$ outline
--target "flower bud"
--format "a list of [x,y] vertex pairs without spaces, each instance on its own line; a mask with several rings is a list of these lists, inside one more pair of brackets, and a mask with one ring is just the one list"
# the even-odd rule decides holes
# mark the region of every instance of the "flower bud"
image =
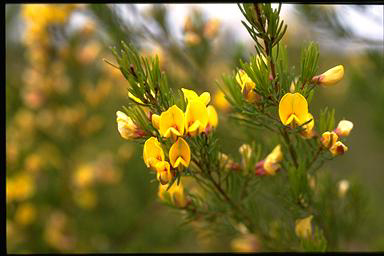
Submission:
[[338,135],[334,132],[333,131],[331,132],[328,131],[323,133],[321,138],[321,142],[325,148],[330,148],[335,144],[338,139]]
[[252,154],[252,147],[248,144],[243,144],[239,149],[239,151],[242,156],[242,164],[244,169],[245,169],[249,162]]
[[309,216],[305,218],[296,220],[295,231],[296,235],[301,238],[307,239],[312,234],[312,230],[311,221],[313,217],[311,214],[310,216]]
[[343,154],[347,151],[348,151],[348,147],[344,145],[341,141],[337,141],[330,149],[330,153],[331,152],[333,156],[335,156]]
[[118,130],[120,134],[123,138],[128,140],[138,138],[144,136],[144,131],[140,129],[137,125],[136,126],[130,117],[129,117],[124,113],[120,111],[117,111],[116,114],[117,116]]
[[339,136],[348,136],[353,127],[353,123],[351,121],[345,120],[341,120],[338,125],[336,129],[335,128],[335,133]]
[[321,85],[328,86],[333,85],[340,81],[343,78],[344,74],[344,69],[343,65],[339,65],[332,68],[320,75],[312,78],[312,81],[317,83]]
[[278,163],[283,159],[283,155],[281,150],[281,146],[279,145],[277,145],[273,150],[266,158],[264,163],[263,166],[265,170],[268,175],[274,175],[276,172],[280,167],[280,166]]
[[349,188],[349,182],[346,180],[341,180],[338,184],[338,194],[340,198],[343,198],[346,194]]

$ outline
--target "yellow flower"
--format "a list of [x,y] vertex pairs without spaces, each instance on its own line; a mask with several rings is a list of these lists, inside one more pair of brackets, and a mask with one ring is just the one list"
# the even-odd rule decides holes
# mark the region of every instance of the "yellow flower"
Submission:
[[228,101],[226,100],[225,95],[222,91],[220,91],[220,90],[216,92],[213,99],[214,103],[213,104],[217,107],[222,110],[227,110],[229,107],[230,106]]
[[73,183],[77,186],[83,188],[88,186],[92,184],[95,178],[94,175],[94,168],[89,164],[85,164],[80,166],[75,170],[73,177]]
[[220,22],[218,19],[212,19],[205,24],[203,33],[205,37],[210,38],[212,38],[216,36],[219,28]]
[[185,100],[189,102],[197,99],[201,100],[204,104],[206,106],[209,104],[210,100],[210,94],[211,93],[207,92],[202,93],[199,97],[195,91],[183,88],[180,90],[182,90]]
[[201,39],[199,35],[194,32],[187,32],[184,36],[184,40],[186,44],[192,45],[199,44],[201,41]]
[[160,116],[156,114],[152,114],[151,118],[152,124],[156,129],[159,129],[160,117]]
[[190,148],[188,144],[183,138],[179,137],[177,141],[171,146],[169,153],[169,157],[171,164],[174,168],[176,168],[181,164],[186,167],[189,165],[191,156]]
[[328,86],[333,85],[340,81],[343,78],[344,74],[344,69],[343,65],[339,65],[330,69],[322,74],[318,76],[313,77],[313,81],[318,83],[321,85]]
[[151,137],[144,143],[143,154],[143,158],[145,163],[147,167],[156,170],[156,163],[164,161],[164,153],[161,147],[161,145],[159,141],[155,137]]
[[207,109],[205,105],[201,100],[198,100],[194,99],[196,100],[191,100],[189,101],[186,109],[185,118],[185,123],[186,133],[190,134],[191,136],[195,136],[200,133],[204,132],[205,129],[208,123],[208,113]]
[[19,224],[23,225],[27,225],[31,223],[35,220],[36,216],[36,208],[30,203],[22,203],[17,209],[15,215],[15,221]]
[[311,221],[313,217],[313,215],[311,215],[305,218],[296,220],[295,232],[298,237],[306,239],[307,238],[312,235],[312,230]]
[[338,125],[335,131],[338,136],[348,136],[353,127],[353,123],[351,121],[345,120],[341,120]]
[[260,243],[259,239],[253,234],[244,234],[246,235],[242,235],[242,236],[232,240],[231,243],[231,247],[234,252],[257,252],[259,251],[261,246]]
[[248,102],[253,103],[257,102],[260,98],[260,96],[255,92],[253,90],[256,86],[256,85],[247,74],[244,70],[240,69],[237,74],[236,76],[236,80],[237,82],[241,87],[241,91]]
[[275,175],[276,171],[280,168],[280,165],[278,163],[282,161],[283,157],[283,156],[280,145],[277,145],[273,150],[266,158],[263,165],[264,168],[268,175]]
[[184,115],[183,111],[179,109],[176,105],[171,106],[167,111],[161,113],[160,117],[159,126],[159,131],[162,136],[168,138],[172,136],[173,140],[174,139],[178,136],[182,136],[184,133]]
[[330,148],[330,152],[331,152],[333,156],[335,156],[343,154],[347,151],[348,151],[348,147],[344,145],[341,141],[337,141],[337,142],[333,144],[334,145]]
[[330,148],[335,144],[338,139],[338,135],[336,133],[332,131],[332,132],[327,131],[322,134],[321,141],[324,147],[329,148]]
[[304,96],[303,96],[299,93],[286,93],[281,99],[279,105],[279,116],[281,121],[285,126],[290,124],[294,121],[299,125],[303,124],[307,119],[308,109],[308,105],[307,101]]
[[309,138],[313,137],[314,133],[313,132],[314,123],[314,119],[311,113],[308,112],[307,117],[304,123],[310,121],[308,120],[312,120],[310,122],[302,126],[304,129],[305,130],[301,132],[301,135],[305,138]]
[[183,208],[187,206],[188,202],[185,196],[182,182],[179,183],[179,186],[176,181],[169,189],[167,192],[168,185],[165,185],[159,184],[158,196],[162,201],[166,201],[166,197],[170,197],[172,204],[173,204],[178,207]]
[[207,107],[208,115],[208,123],[207,127],[212,128],[210,127],[214,128],[217,127],[218,121],[218,115],[215,109],[212,105],[210,105]]
[[172,174],[170,170],[170,164],[166,161],[160,161],[162,162],[158,162],[155,167],[157,174],[157,178],[160,182],[163,185],[167,184],[172,178]]
[[144,135],[144,131],[143,131],[136,126],[130,117],[129,117],[124,113],[120,111],[117,111],[116,114],[117,116],[118,130],[120,134],[123,138],[128,140],[138,138]]

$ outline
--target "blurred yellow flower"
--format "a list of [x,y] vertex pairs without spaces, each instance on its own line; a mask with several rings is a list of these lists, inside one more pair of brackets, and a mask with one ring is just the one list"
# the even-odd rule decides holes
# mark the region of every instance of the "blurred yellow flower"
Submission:
[[180,164],[184,166],[184,167],[188,167],[189,163],[190,163],[191,155],[190,148],[188,144],[183,138],[179,137],[177,141],[171,146],[169,153],[169,157],[171,165],[175,168],[177,168]]
[[175,140],[177,136],[182,136],[184,133],[184,115],[183,111],[179,109],[175,104],[166,111],[161,113],[160,118],[159,125],[159,129],[160,135],[167,138],[171,137]]
[[245,98],[248,102],[253,103],[257,102],[260,98],[260,97],[253,89],[257,86],[247,74],[244,70],[240,69],[236,75],[236,80],[238,84],[239,84],[241,88],[241,92],[242,92]]
[[156,170],[156,164],[159,162],[164,161],[164,153],[160,143],[157,139],[156,137],[151,137],[144,142],[143,154],[143,158],[145,163],[148,168],[153,168],[151,169]]
[[307,101],[304,96],[303,96],[299,93],[286,93],[281,99],[279,105],[279,116],[282,123],[286,126],[292,123],[292,122],[296,122],[299,125],[303,124],[307,119],[308,111],[308,105]]
[[192,136],[196,136],[204,131],[208,123],[208,112],[206,107],[204,103],[200,100],[194,99],[196,100],[191,100],[189,101],[186,109],[185,118],[185,123],[186,133]]
[[338,142],[334,143],[330,149],[330,153],[331,152],[333,156],[335,156],[343,154],[347,151],[348,151],[348,147],[344,145],[341,141],[336,141]]
[[233,252],[256,252],[260,251],[261,247],[260,242],[256,235],[250,234],[246,234],[232,240],[230,244]]
[[170,164],[166,161],[160,161],[162,162],[158,162],[155,167],[157,174],[157,178],[162,185],[169,183],[169,180],[170,182],[173,176],[170,170]]
[[102,47],[102,46],[99,42],[94,40],[94,41],[89,42],[81,48],[78,51],[76,55],[78,60],[81,64],[85,65],[89,64],[95,60],[101,51]]
[[338,184],[338,194],[340,198],[346,197],[345,196],[348,190],[350,185],[349,186],[349,181],[347,180],[341,180]]
[[263,165],[264,168],[268,175],[275,175],[276,171],[280,168],[279,161],[280,163],[283,159],[283,156],[280,145],[277,145],[273,150],[266,158]]
[[95,177],[94,176],[93,166],[89,164],[84,164],[75,170],[75,172],[73,178],[73,182],[75,185],[76,186],[82,188],[87,187],[93,183]]
[[226,100],[225,95],[221,90],[218,90],[215,94],[213,100],[213,104],[218,108],[225,111],[226,110],[230,107],[229,102]]
[[19,201],[24,200],[29,198],[34,194],[35,190],[35,184],[33,178],[29,175],[25,173],[21,173],[14,178],[10,178],[6,180],[6,198],[7,202],[12,202],[13,200],[17,200]]
[[203,102],[206,107],[209,104],[210,100],[210,94],[211,93],[207,92],[202,93],[199,97],[195,91],[183,88],[180,90],[182,90],[184,97],[184,99],[188,102],[192,101],[197,99]]
[[328,70],[322,74],[318,76],[313,77],[313,81],[319,83],[320,85],[329,86],[333,85],[339,82],[343,78],[344,74],[344,69],[343,65],[338,65]]
[[210,38],[210,39],[214,38],[217,34],[218,30],[219,30],[220,22],[218,19],[213,19],[211,20],[210,20],[205,24],[203,33],[206,38]]
[[29,155],[28,155],[26,159],[25,160],[25,170],[34,173],[40,171],[41,167],[42,167],[43,161],[39,154],[34,153]]
[[22,203],[22,204],[18,206],[16,211],[15,214],[15,221],[19,224],[23,226],[28,225],[34,221],[36,217],[36,209],[34,205],[30,203]]
[[353,123],[351,121],[345,120],[341,120],[338,124],[337,128],[335,129],[335,133],[339,136],[348,136],[351,131],[353,127]]
[[306,239],[310,237],[312,233],[312,226],[311,221],[313,217],[313,215],[308,216],[308,217],[296,220],[295,231],[297,236],[301,238]]
[[200,43],[201,41],[201,39],[199,35],[194,32],[187,32],[186,34],[185,32],[184,39],[185,43],[191,45],[195,45]]
[[158,196],[160,200],[165,201],[169,198],[171,201],[171,203],[180,208],[183,208],[187,206],[188,202],[184,193],[184,189],[183,184],[180,180],[180,182],[178,186],[177,182],[173,183],[167,192],[168,185],[167,184],[165,185],[159,184]]

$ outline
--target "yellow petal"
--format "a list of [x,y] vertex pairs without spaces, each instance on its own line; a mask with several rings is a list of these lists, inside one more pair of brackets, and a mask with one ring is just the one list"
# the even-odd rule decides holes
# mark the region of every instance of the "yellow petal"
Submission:
[[335,131],[339,136],[348,136],[353,127],[353,123],[351,121],[345,120],[341,120],[338,125]]
[[184,188],[182,182],[179,183],[179,186],[176,181],[167,191],[168,185],[165,185],[159,184],[158,197],[159,195],[160,200],[166,201],[166,198],[169,197],[174,205],[181,208],[185,207],[188,203],[184,193]]
[[125,139],[133,139],[141,136],[138,133],[138,128],[134,123],[131,118],[124,113],[120,111],[118,111],[116,112],[117,118],[116,120],[118,124],[118,130],[121,136]]
[[296,220],[295,230],[296,234],[298,237],[306,239],[307,238],[312,235],[312,230],[311,221],[313,217],[311,214],[310,216],[309,216],[305,218]]
[[281,99],[279,105],[279,115],[280,119],[284,125],[288,125],[289,124],[293,121],[300,125],[304,123],[307,117],[308,111],[308,104],[304,96],[303,96],[299,93],[286,93]]
[[144,161],[148,168],[152,168],[152,169],[156,170],[156,164],[159,162],[164,161],[164,153],[159,142],[156,137],[152,137],[148,139],[147,139],[145,143],[144,144],[143,153],[143,157]]
[[207,109],[205,105],[202,101],[198,100],[191,100],[193,101],[189,101],[186,109],[185,118],[185,122],[186,132],[192,136],[193,136],[204,131],[208,123],[208,113]]
[[157,129],[159,129],[160,117],[159,115],[155,114],[153,114],[152,117],[152,125]]
[[218,121],[218,115],[215,109],[212,105],[210,105],[207,107],[208,115],[208,125],[212,127],[217,127]]
[[157,178],[161,184],[165,185],[166,184],[172,179],[172,175],[170,170],[170,166],[168,162],[164,161],[160,161],[162,162],[158,162],[155,167],[157,174]]
[[189,165],[191,156],[190,153],[190,148],[188,144],[183,138],[179,137],[177,141],[172,145],[169,152],[169,156],[171,164],[174,168],[176,168],[181,164],[186,167]]
[[267,156],[263,165],[264,168],[269,175],[274,175],[279,168],[280,168],[279,163],[280,162],[282,161],[283,157],[283,155],[281,149],[281,145],[277,145],[269,155]]
[[302,126],[302,127],[306,130],[302,131],[301,135],[305,137],[303,138],[311,138],[313,135],[313,130],[312,132],[314,125],[314,119],[311,113],[308,112],[307,116],[305,120],[305,122],[309,122],[307,121],[311,120],[310,122]]
[[321,85],[323,85],[328,86],[333,85],[340,81],[343,77],[344,75],[344,69],[343,65],[339,65],[332,68],[320,75],[320,79],[319,81]]
[[178,136],[182,136],[184,133],[184,115],[183,111],[179,109],[176,105],[174,105],[160,115],[159,130],[160,134],[164,137],[168,138],[172,135]]
[[210,94],[209,92],[205,92],[203,93],[199,96],[199,99],[206,105],[208,105],[210,101]]
[[213,104],[217,107],[222,110],[227,110],[229,108],[229,104],[225,97],[225,94],[221,91],[217,91],[214,96],[214,100],[213,98],[214,103]]
[[188,102],[193,100],[197,100],[197,99],[203,102],[205,104],[203,105],[208,105],[210,101],[210,94],[211,93],[207,92],[202,93],[199,97],[195,91],[183,88],[181,89],[184,95],[185,100]]
[[328,131],[323,133],[321,139],[320,139],[324,147],[329,148],[333,146],[336,142],[338,139],[338,135],[334,132],[333,131],[331,132]]
[[198,96],[196,92],[195,91],[183,88],[180,90],[182,90],[185,100],[189,102],[190,100],[194,100],[194,99],[198,98]]

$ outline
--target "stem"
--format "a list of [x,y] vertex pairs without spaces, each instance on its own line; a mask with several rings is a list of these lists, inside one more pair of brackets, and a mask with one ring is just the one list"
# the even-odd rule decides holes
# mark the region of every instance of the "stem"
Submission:
[[[270,49],[270,43],[271,41],[267,35],[265,29],[265,24],[264,24],[261,16],[261,12],[259,8],[258,4],[254,4],[258,20],[262,28],[264,45],[265,45],[265,49],[266,53],[270,60],[271,72],[271,73],[273,80],[276,78],[276,74],[275,67],[274,63],[272,59],[272,46]],[[275,89],[277,90],[278,86],[277,83]]]
[[323,149],[322,145],[320,145],[317,151],[314,156],[314,157],[310,163],[309,164],[307,168],[308,171],[315,162],[318,158],[320,154]]
[[288,146],[290,154],[293,160],[293,162],[296,168],[298,168],[297,156],[295,151],[290,141],[289,135],[288,134],[285,128],[282,130],[282,134],[285,141]]

